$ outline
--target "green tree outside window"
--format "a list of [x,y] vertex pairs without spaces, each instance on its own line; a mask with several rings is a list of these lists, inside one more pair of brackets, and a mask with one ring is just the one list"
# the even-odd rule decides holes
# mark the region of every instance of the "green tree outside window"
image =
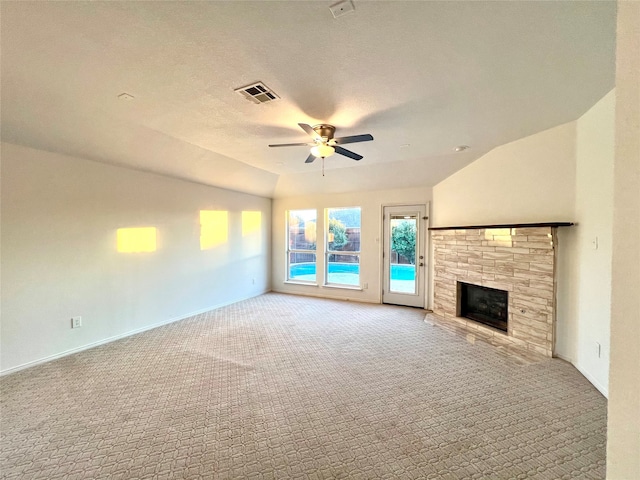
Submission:
[[392,245],[391,243],[392,250],[403,256],[408,260],[410,264],[415,264],[416,229],[415,223],[404,221],[392,227]]
[[348,238],[345,225],[339,220],[330,217],[329,222],[329,226],[328,230],[329,234],[329,250],[336,250],[345,246],[348,242]]

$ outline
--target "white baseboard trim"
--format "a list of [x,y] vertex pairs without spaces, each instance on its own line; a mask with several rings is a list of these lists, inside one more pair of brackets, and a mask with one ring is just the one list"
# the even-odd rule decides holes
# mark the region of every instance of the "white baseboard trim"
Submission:
[[134,335],[166,325],[182,320],[226,306],[258,296],[268,293],[270,290],[268,289],[260,293],[221,303],[195,311],[186,314],[132,330],[78,347],[32,361],[0,371],[0,376],[4,376],[41,364],[45,363],[67,356],[77,353],[102,345]]
[[572,363],[577,370],[601,393],[604,397],[608,399],[608,390],[595,379],[590,373],[583,369],[580,365],[576,363]]
[[302,292],[286,290],[272,289],[271,291],[275,293],[288,294],[302,296],[335,300],[347,301],[354,302],[363,303],[378,304],[382,303],[379,300],[337,296],[323,294],[323,293],[306,292]]
[[572,364],[573,365],[574,363],[572,359],[571,358],[561,354],[558,354],[554,352],[553,358],[558,358]]
[[604,397],[608,399],[608,390],[602,385],[588,372],[584,369],[576,362],[575,362],[570,358],[559,354],[555,354],[555,358],[556,357],[565,361],[571,364],[592,384]]

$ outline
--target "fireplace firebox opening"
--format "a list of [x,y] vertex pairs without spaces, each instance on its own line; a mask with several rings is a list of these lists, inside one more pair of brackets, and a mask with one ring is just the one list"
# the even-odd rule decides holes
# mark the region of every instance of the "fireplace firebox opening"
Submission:
[[461,282],[457,282],[457,316],[467,318],[500,330],[504,332],[508,331],[508,292],[501,290]]

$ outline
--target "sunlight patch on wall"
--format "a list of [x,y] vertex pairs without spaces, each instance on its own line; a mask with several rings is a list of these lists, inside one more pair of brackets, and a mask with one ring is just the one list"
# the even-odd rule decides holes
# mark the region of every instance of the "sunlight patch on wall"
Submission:
[[242,211],[242,238],[243,257],[248,257],[260,254],[262,245],[262,223],[261,221],[262,211]]
[[200,241],[200,246],[201,250],[206,250],[214,248],[217,246],[227,243],[228,239],[228,211],[212,210],[200,210],[200,224],[201,228]]
[[510,228],[495,228],[491,229],[485,229],[485,239],[487,246],[493,246],[512,247],[513,245],[512,233]]
[[157,248],[157,229],[154,227],[139,227],[135,228],[121,228],[117,230],[117,251],[120,253],[133,253],[154,252]]
[[261,231],[261,211],[242,211],[242,233],[243,237]]

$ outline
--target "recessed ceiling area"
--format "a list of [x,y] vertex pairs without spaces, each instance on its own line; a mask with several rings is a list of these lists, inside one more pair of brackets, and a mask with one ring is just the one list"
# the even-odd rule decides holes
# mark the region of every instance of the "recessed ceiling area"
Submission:
[[[434,185],[497,146],[577,118],[614,87],[615,2],[387,2],[354,0],[355,11],[335,18],[329,8],[334,2],[2,2],[2,140],[42,149],[270,197],[302,194],[311,181],[318,192]],[[308,141],[299,123],[335,125],[342,136],[370,133],[376,140],[355,145],[353,150],[365,158],[358,163],[337,154],[325,160],[326,176],[321,181],[320,162],[305,164],[307,148],[268,149],[269,144]],[[261,81],[281,98],[262,104],[251,103],[233,90]],[[455,153],[456,146],[472,147]]]

